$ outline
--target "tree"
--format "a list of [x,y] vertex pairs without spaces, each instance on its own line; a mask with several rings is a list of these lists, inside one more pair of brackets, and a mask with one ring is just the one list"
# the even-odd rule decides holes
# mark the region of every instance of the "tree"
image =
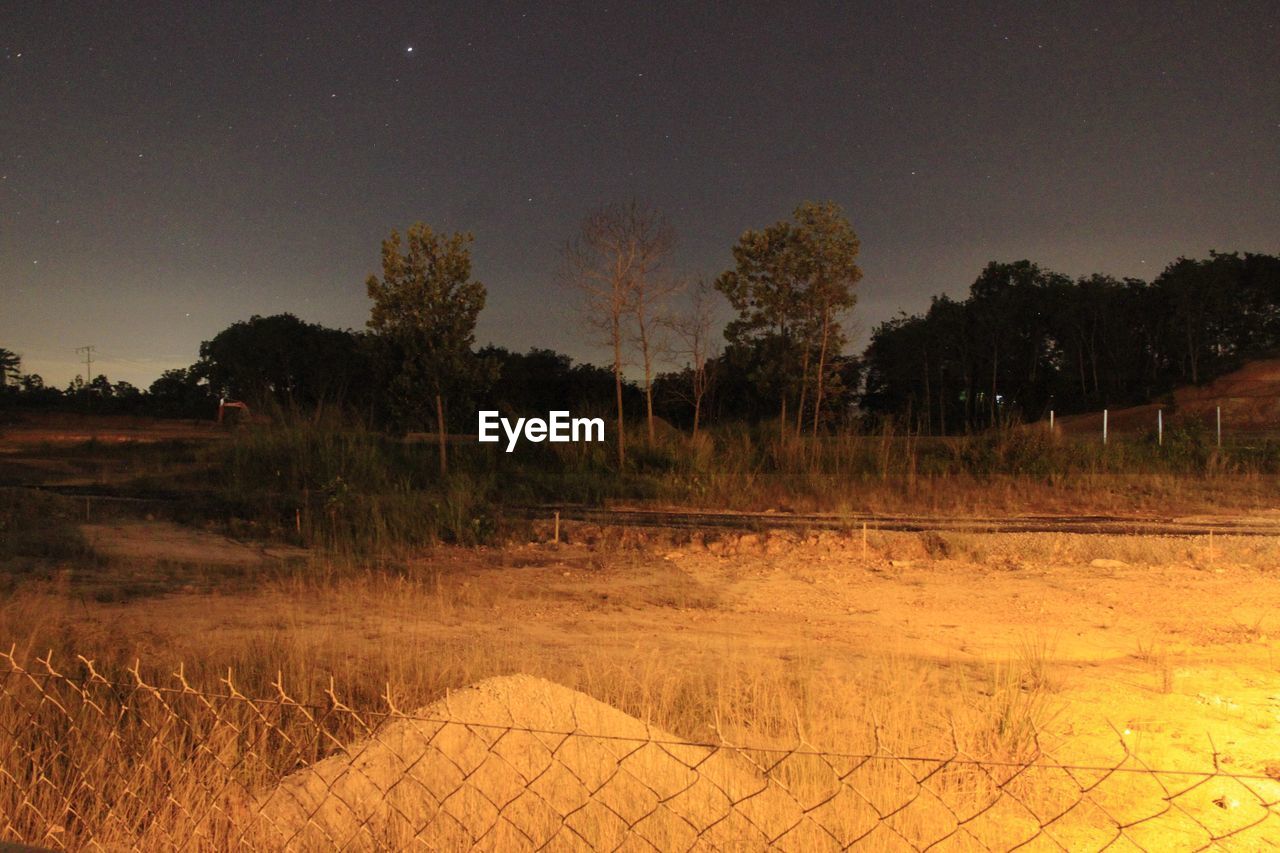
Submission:
[[0,348],[0,387],[8,387],[11,378],[16,380],[20,374],[21,360],[19,355],[7,349]]
[[147,393],[152,410],[158,415],[174,417],[209,417],[218,404],[208,384],[203,381],[201,366],[197,364],[189,368],[176,368],[164,371],[150,386]]
[[764,229],[745,231],[733,249],[735,267],[719,275],[715,285],[739,314],[724,331],[730,344],[757,351],[761,371],[752,378],[762,389],[769,388],[779,401],[781,428],[786,431],[788,396],[799,391],[795,425],[800,429],[811,382],[814,387],[814,431],[818,428],[832,356],[839,353],[845,341],[841,318],[856,303],[855,286],[862,276],[856,262],[860,242],[837,204],[805,202],[795,209],[792,222],[780,221]]
[[669,314],[664,320],[665,325],[670,328],[680,342],[680,347],[675,353],[688,361],[688,387],[682,394],[693,408],[692,432],[696,439],[698,433],[704,397],[709,389],[712,375],[707,369],[713,354],[711,350],[714,319],[710,285],[704,280],[699,280],[690,292],[690,303],[688,311],[678,314]]
[[866,353],[867,377],[863,406],[873,413],[902,417],[924,430],[982,429],[1007,417],[1038,418],[1050,407],[1062,415],[1110,406],[1146,403],[1182,383],[1208,381],[1252,358],[1273,357],[1280,346],[1280,258],[1262,255],[1211,252],[1208,259],[1177,258],[1153,283],[1095,274],[1072,280],[1027,261],[987,264],[962,303],[939,296],[925,315],[898,317],[876,328]]
[[[625,323],[630,316],[650,317],[657,288],[655,279],[673,244],[673,233],[659,214],[633,201],[627,204],[606,205],[590,213],[581,224],[579,233],[566,244],[563,250],[565,281],[581,294],[583,315],[588,323],[602,334],[605,343],[612,348],[617,430],[617,456],[620,469],[625,463],[625,454],[623,386]],[[642,354],[646,374],[645,391],[651,438],[653,433],[651,373],[651,350],[646,319],[641,319]]]
[[469,233],[437,234],[428,226],[419,222],[408,229],[403,240],[396,230],[382,244],[382,278],[372,274],[367,281],[367,292],[373,304],[368,325],[386,344],[392,372],[390,391],[398,415],[407,423],[425,422],[429,401],[434,399],[441,475],[447,474],[445,399],[479,376],[483,367],[472,353],[475,326],[486,299],[485,285],[472,279],[470,245],[474,238]]
[[813,432],[816,436],[819,426],[831,354],[839,355],[845,342],[840,317],[856,304],[855,286],[863,275],[856,262],[860,247],[860,242],[838,205],[828,202],[822,204],[806,203],[797,208],[794,216],[798,224],[795,234],[802,273],[807,281],[807,295],[811,310],[818,316],[818,362],[815,377]]
[[235,323],[201,344],[197,378],[207,378],[214,393],[249,402],[255,406],[271,404],[293,408],[299,407],[320,409],[326,403],[342,404],[348,394],[361,392],[368,384],[368,367],[359,335],[348,330],[333,329],[305,322],[289,313],[265,317],[254,315],[248,320]]
[[[486,346],[477,353],[479,357],[497,366],[495,379],[481,396],[482,407],[520,416],[545,415],[550,410],[567,408],[576,412],[607,413],[612,412],[615,393],[613,372],[608,368],[587,364],[574,364],[570,356],[545,349],[532,349],[526,353],[514,353],[500,347]],[[638,413],[642,408],[643,396],[633,383],[624,382],[624,408],[629,413]]]

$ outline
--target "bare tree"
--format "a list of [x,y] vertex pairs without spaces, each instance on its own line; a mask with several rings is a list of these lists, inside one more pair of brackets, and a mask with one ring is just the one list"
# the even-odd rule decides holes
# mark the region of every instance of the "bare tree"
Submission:
[[678,280],[652,274],[636,278],[633,283],[632,311],[636,326],[635,339],[640,351],[644,380],[648,440],[651,445],[656,441],[652,393],[653,365],[656,355],[665,348],[661,333],[669,327],[661,321],[669,299],[681,287]]
[[673,232],[657,212],[633,202],[607,205],[590,213],[583,222],[580,231],[564,248],[566,281],[582,294],[584,315],[591,326],[602,333],[603,342],[612,348],[616,399],[618,464],[625,465],[624,417],[622,388],[627,319],[639,319],[646,374],[646,395],[649,402],[650,432],[652,436],[652,407],[649,392],[652,352],[649,334],[653,306],[660,289],[655,283],[662,264],[666,259],[673,243]]
[[689,310],[680,314],[668,314],[664,319],[664,324],[672,331],[679,342],[679,346],[675,351],[676,356],[687,360],[689,375],[688,401],[693,407],[693,435],[696,440],[699,430],[703,400],[710,387],[712,379],[708,369],[708,363],[715,354],[713,350],[715,338],[713,334],[715,301],[711,285],[705,280],[700,279],[691,289],[689,299]]

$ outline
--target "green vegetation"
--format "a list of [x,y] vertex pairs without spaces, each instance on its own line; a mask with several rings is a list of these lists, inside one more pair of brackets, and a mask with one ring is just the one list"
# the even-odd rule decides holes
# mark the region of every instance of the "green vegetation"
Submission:
[[1195,431],[1171,431],[1162,448],[1147,440],[1100,442],[1054,438],[1036,427],[1018,427],[971,437],[925,438],[886,432],[873,436],[849,433],[818,438],[779,437],[773,427],[724,426],[702,432],[696,440],[677,434],[650,446],[636,433],[627,468],[619,473],[612,450],[605,444],[525,445],[511,455],[475,443],[455,446],[449,475],[440,477],[431,443],[407,443],[370,430],[296,424],[243,430],[225,446],[214,449],[224,495],[233,510],[301,543],[337,552],[382,553],[442,541],[470,544],[486,541],[515,521],[509,509],[548,503],[632,503],[705,508],[834,512],[891,511],[958,513],[1021,511],[1034,503],[1039,511],[1162,511],[1174,506],[1204,508],[1219,502],[1247,506],[1263,502],[1280,474],[1280,444],[1272,442],[1219,449]]

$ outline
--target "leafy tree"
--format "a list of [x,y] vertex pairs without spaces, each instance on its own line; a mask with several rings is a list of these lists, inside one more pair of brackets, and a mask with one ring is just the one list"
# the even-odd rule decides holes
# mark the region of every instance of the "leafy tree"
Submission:
[[780,221],[761,230],[745,231],[733,249],[735,267],[719,275],[715,285],[739,314],[724,331],[731,345],[756,351],[754,382],[778,399],[782,429],[786,429],[788,397],[797,393],[796,426],[801,425],[811,384],[813,388],[813,429],[818,430],[826,384],[830,379],[830,364],[845,342],[841,318],[856,302],[855,287],[862,274],[856,263],[860,242],[837,204],[805,202],[795,209],[792,221]]
[[[615,396],[614,375],[611,369],[590,364],[574,364],[570,356],[547,349],[532,349],[525,353],[514,353],[500,347],[486,346],[477,353],[478,357],[496,366],[494,382],[480,395],[483,405],[515,416],[544,415],[548,411],[567,407],[576,412],[607,413],[613,409]],[[643,395],[633,382],[626,381],[623,386],[624,407],[629,415],[639,414],[643,409]]]
[[403,241],[396,230],[382,244],[382,276],[370,275],[366,287],[373,304],[368,325],[385,344],[391,372],[390,390],[393,408],[403,424],[425,423],[433,399],[438,432],[441,474],[447,473],[445,398],[483,377],[484,367],[472,353],[475,326],[486,299],[485,285],[472,279],[470,248],[473,236],[459,232],[447,237],[418,222],[407,230]]
[[994,425],[1003,417],[1016,412],[1029,419],[1038,418],[1047,405],[1057,358],[1057,342],[1051,333],[1048,312],[1054,291],[1070,284],[1069,279],[1026,260],[1012,263],[989,263],[971,287],[966,315],[972,325],[971,340],[984,342],[985,346],[973,348],[974,365],[972,394],[985,400],[988,424]]
[[176,368],[165,371],[148,389],[148,401],[153,412],[158,415],[173,417],[210,417],[216,408],[217,402],[208,384],[204,382],[200,366],[196,365],[189,368]]
[[113,387],[109,379],[103,374],[99,374],[88,384],[87,389],[89,392],[100,398],[110,398],[113,393]]
[[[798,226],[795,232],[800,269],[807,283],[806,294],[810,317],[816,316],[817,350],[818,359],[815,376],[813,431],[816,436],[820,424],[825,385],[840,378],[840,371],[831,371],[833,355],[839,355],[846,341],[840,318],[856,304],[855,286],[863,275],[856,262],[861,243],[837,204],[829,203],[803,203],[793,214]],[[798,414],[802,416],[804,407],[804,388],[809,376],[806,368],[802,380],[802,394]],[[806,342],[805,364],[807,368],[810,352],[814,347],[811,339]],[[811,318],[810,329],[816,323]]]
[[21,359],[19,355],[7,349],[0,348],[0,386],[7,387],[11,379],[17,379],[20,374]]
[[863,405],[869,412],[898,417],[923,430],[981,429],[1005,417],[1039,418],[1050,406],[1062,414],[1151,401],[1179,384],[1209,381],[1250,358],[1273,356],[1280,350],[1280,257],[1213,253],[1206,259],[1178,258],[1152,283],[1093,274],[1073,281],[1028,261],[988,264],[963,302],[938,297],[925,315],[899,317],[876,328],[866,353],[868,368]]
[[366,394],[369,381],[368,361],[361,336],[348,330],[339,330],[305,322],[289,313],[266,317],[256,316],[234,324],[200,346],[200,361],[196,368],[199,378],[206,378],[213,394],[246,401],[255,406],[276,405],[292,408],[317,409],[326,404],[342,405],[352,395]]

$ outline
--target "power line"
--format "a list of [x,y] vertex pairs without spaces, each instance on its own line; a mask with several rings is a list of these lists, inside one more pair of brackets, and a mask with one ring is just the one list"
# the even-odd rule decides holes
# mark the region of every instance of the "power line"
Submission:
[[92,345],[77,347],[75,350],[77,354],[84,353],[85,358],[86,370],[84,380],[86,384],[92,381],[91,367],[93,359],[93,353],[96,347]]

